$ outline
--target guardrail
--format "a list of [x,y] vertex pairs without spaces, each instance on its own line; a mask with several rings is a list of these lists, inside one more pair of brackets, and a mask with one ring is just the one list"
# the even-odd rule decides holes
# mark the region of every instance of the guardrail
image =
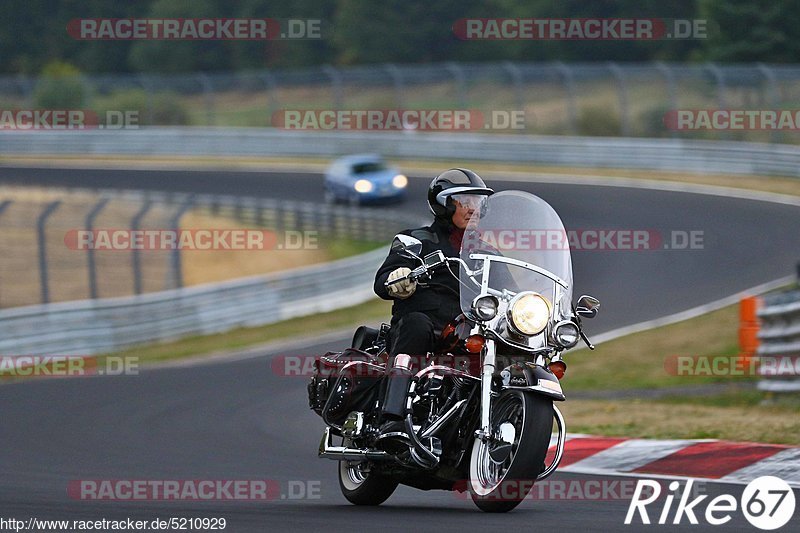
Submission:
[[265,157],[282,156],[333,158],[343,154],[371,151],[380,153],[389,158],[528,163],[555,166],[620,168],[719,174],[800,176],[800,147],[778,144],[668,139],[552,136],[505,134],[450,133],[406,131],[402,132],[306,131],[259,128],[207,128],[150,127],[113,131],[94,130],[76,131],[0,131],[0,155],[70,155],[229,156]]
[[256,326],[357,304],[373,298],[372,285],[375,273],[387,251],[382,249],[330,263],[301,268],[294,271],[127,297],[76,301],[14,308],[0,311],[0,354],[32,354],[87,355],[109,352],[144,342],[164,341],[190,335],[202,335],[224,332],[234,328]]
[[787,292],[763,295],[763,304],[757,314],[761,322],[759,334],[760,344],[757,351],[760,362],[759,368],[762,377],[758,384],[758,390],[774,392],[800,392],[800,289]]

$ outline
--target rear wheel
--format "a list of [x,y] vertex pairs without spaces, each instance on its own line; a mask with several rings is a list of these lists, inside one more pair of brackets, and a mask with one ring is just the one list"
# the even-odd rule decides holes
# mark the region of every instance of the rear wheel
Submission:
[[339,482],[342,493],[348,501],[356,505],[375,506],[380,505],[392,495],[399,483],[389,478],[379,475],[371,471],[369,461],[350,461],[344,460],[339,462]]
[[506,512],[512,510],[527,496],[542,469],[549,444],[553,421],[553,410],[552,401],[544,397],[519,391],[505,391],[493,402],[490,426],[494,439],[488,443],[478,438],[474,441],[470,462],[470,492],[475,505],[485,512]]

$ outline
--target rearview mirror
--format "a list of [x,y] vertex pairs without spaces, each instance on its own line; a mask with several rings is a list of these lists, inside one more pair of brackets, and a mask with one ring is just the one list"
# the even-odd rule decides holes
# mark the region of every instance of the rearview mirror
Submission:
[[598,299],[588,295],[582,295],[579,299],[576,308],[576,314],[584,318],[594,318],[597,314],[600,307],[600,303]]
[[391,251],[399,254],[404,257],[414,259],[420,259],[420,255],[422,251],[422,242],[416,238],[401,234],[395,236],[391,246]]

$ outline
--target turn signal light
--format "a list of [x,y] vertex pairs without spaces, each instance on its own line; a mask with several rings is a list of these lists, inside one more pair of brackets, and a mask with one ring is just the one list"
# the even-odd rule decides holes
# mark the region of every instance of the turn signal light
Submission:
[[465,344],[466,350],[471,353],[480,353],[484,347],[485,341],[484,337],[480,335],[471,335],[466,339]]
[[557,361],[549,363],[548,367],[553,374],[560,380],[562,379],[565,373],[567,366],[563,361]]

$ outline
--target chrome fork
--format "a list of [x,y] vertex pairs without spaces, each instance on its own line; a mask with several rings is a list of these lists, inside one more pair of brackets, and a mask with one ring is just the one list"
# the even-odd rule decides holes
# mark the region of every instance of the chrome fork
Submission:
[[483,361],[482,369],[481,392],[481,428],[476,431],[476,436],[484,441],[491,438],[490,418],[491,406],[491,396],[492,378],[495,370],[496,362],[496,350],[495,341],[491,339],[487,339]]

